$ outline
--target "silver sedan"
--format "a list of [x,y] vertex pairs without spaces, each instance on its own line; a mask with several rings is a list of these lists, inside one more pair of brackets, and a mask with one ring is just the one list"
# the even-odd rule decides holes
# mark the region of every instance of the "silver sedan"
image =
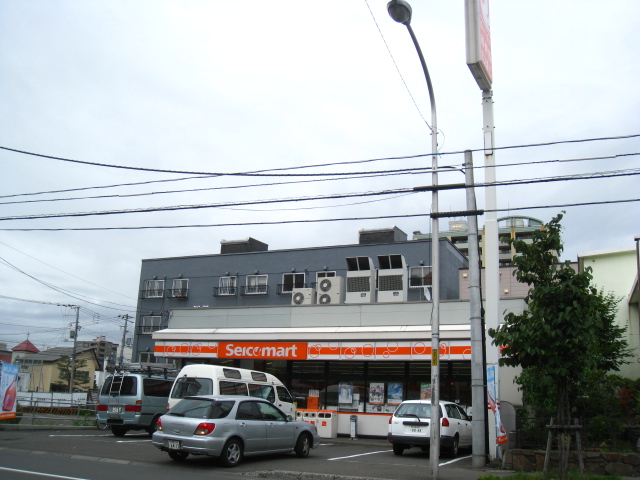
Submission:
[[320,439],[315,425],[292,419],[268,401],[255,397],[235,396],[205,395],[185,398],[160,418],[152,438],[153,445],[169,454],[173,460],[183,461],[191,454],[217,457],[224,466],[233,467],[239,464],[244,456],[278,453],[294,453],[299,457],[307,457],[311,449],[318,446]]

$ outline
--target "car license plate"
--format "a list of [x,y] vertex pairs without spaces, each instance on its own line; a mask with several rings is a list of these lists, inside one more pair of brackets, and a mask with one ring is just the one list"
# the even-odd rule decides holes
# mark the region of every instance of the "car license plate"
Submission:
[[180,441],[172,440],[167,440],[168,445],[167,445],[169,449],[175,450],[179,450],[180,448]]
[[407,433],[415,433],[419,434],[423,433],[423,427],[409,426],[407,428]]
[[109,412],[112,413],[121,413],[122,411],[122,407],[120,406],[112,406],[109,408]]

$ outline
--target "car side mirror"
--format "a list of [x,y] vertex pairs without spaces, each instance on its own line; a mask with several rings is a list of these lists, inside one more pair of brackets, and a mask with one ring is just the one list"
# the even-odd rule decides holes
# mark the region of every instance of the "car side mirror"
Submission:
[[287,415],[286,417],[287,421],[291,422],[292,421],[295,419],[290,415]]

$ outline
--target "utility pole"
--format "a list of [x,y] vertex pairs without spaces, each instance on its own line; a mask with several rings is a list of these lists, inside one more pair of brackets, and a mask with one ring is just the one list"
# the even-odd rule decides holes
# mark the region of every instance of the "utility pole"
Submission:
[[130,317],[127,313],[123,315],[119,315],[118,317],[124,319],[124,323],[122,339],[121,346],[120,350],[119,363],[121,369],[123,368],[124,358],[124,349],[127,330],[127,327],[128,321]]
[[[482,317],[482,297],[480,277],[481,273],[480,268],[478,233],[478,223],[476,215],[468,215],[469,230],[468,237],[470,320],[471,358],[472,420],[472,466],[479,469],[487,464],[485,437],[486,419],[487,408],[484,358],[484,325]],[[468,150],[465,153],[465,170],[467,207],[469,211],[476,211],[476,199],[475,195],[472,152]]]
[[70,366],[70,378],[69,393],[73,394],[73,388],[75,368],[76,362],[77,340],[78,333],[79,327],[79,306],[68,305],[68,307],[76,309],[76,316],[74,333],[73,344]]

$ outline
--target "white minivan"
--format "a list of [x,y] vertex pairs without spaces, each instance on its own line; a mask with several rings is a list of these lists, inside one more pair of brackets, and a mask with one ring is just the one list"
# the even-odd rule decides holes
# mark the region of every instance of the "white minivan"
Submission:
[[291,416],[295,419],[296,407],[289,392],[281,381],[273,375],[267,373],[245,369],[205,364],[192,364],[182,368],[175,380],[168,401],[168,410],[184,397],[196,395],[238,395],[259,397],[271,402],[286,414]]

